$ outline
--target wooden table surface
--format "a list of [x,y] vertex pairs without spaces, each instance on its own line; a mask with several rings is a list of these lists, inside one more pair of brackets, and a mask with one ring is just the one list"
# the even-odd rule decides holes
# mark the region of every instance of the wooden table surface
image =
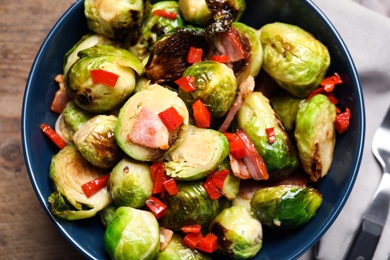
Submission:
[[82,255],[68,242],[54,226],[41,207],[30,182],[24,162],[21,141],[21,112],[23,96],[26,82],[32,63],[39,48],[51,28],[59,18],[76,0],[0,0],[0,7],[0,259],[85,259]]

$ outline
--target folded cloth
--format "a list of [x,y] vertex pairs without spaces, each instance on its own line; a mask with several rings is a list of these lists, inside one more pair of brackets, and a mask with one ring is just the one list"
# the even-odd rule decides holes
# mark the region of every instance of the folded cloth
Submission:
[[[385,1],[375,0],[328,0],[312,0],[328,18],[341,36],[351,55],[359,74],[364,96],[366,115],[366,131],[364,153],[359,173],[351,194],[339,216],[321,239],[317,259],[326,260],[343,259],[352,241],[353,236],[358,228],[363,212],[367,207],[380,181],[382,170],[371,152],[372,139],[376,129],[381,123],[386,112],[390,105],[390,48],[389,44],[390,20],[388,16],[379,13],[367,8],[377,3],[376,8],[381,7]],[[386,241],[390,236],[390,214],[375,253],[373,259],[388,259],[390,252],[390,244]],[[302,256],[299,260],[312,259],[313,254],[312,250]],[[390,140],[382,140],[388,142],[390,147]],[[385,8],[390,9],[389,3]],[[372,5],[362,6],[368,3]]]

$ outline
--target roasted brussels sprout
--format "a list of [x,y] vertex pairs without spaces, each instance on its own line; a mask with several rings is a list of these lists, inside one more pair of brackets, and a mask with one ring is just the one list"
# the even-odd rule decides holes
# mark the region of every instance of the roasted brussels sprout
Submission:
[[[270,179],[274,179],[284,177],[294,171],[299,165],[299,160],[296,148],[293,144],[275,112],[272,108],[268,99],[260,92],[252,92],[246,96],[244,101],[236,116],[237,120],[237,126],[245,131],[254,144],[258,152],[265,162]],[[273,129],[275,136],[275,141],[271,143],[268,139],[268,134],[266,133],[266,129]]]
[[64,58],[63,67],[63,74],[65,79],[67,74],[67,73],[70,68],[80,57],[78,56],[78,52],[82,50],[87,49],[94,46],[101,45],[108,45],[113,46],[116,44],[108,38],[102,35],[90,33],[90,34],[85,35],[66,53]]
[[253,216],[257,219],[264,225],[273,228],[279,228],[292,229],[300,227],[305,224],[314,217],[318,209],[322,203],[322,196],[317,190],[305,186],[293,185],[280,185],[278,186],[263,188],[255,192],[251,201],[251,209]]
[[[144,21],[140,30],[141,35],[138,43],[130,47],[130,50],[137,54],[138,57],[142,60],[148,57],[151,48],[157,41],[157,39],[161,37],[176,28],[180,28],[184,27],[184,21],[179,10],[179,6],[177,1],[161,1],[152,5],[151,9]],[[171,15],[173,17],[165,17]],[[159,15],[160,12],[163,15]]]
[[226,158],[229,152],[229,144],[225,136],[221,133],[215,130],[210,129],[198,128],[188,124],[188,130],[182,134],[182,142],[173,149],[168,152],[165,157],[166,161],[165,164],[166,174],[178,180],[200,180],[216,169],[221,162]]
[[297,26],[278,22],[264,25],[260,30],[260,38],[263,45],[264,57],[262,68],[277,82],[279,86],[285,89],[297,97],[307,97],[310,92],[317,88],[320,82],[323,78],[330,64],[330,55],[327,48],[311,34]]
[[294,133],[297,142],[298,152],[303,168],[310,176],[312,181],[317,181],[326,175],[332,163],[334,148],[336,140],[334,123],[336,115],[336,107],[325,95],[319,94],[313,97],[298,110],[296,122],[296,127]]
[[103,170],[89,163],[80,153],[74,145],[67,145],[55,155],[52,158],[49,175],[51,180],[54,185],[55,191],[49,196],[48,200],[51,205],[51,212],[55,215],[68,220],[75,220],[93,217],[97,213],[111,203],[111,199],[108,194],[106,186],[88,199],[80,186],[107,173]]
[[155,217],[151,212],[122,206],[116,210],[112,219],[108,224],[104,236],[104,243],[106,251],[112,259],[128,259],[132,260],[147,259],[155,259],[159,251],[160,245],[160,235],[158,222]]
[[[162,158],[168,150],[180,141],[179,138],[187,129],[189,116],[186,106],[176,93],[157,84],[153,84],[146,89],[131,96],[125,104],[120,110],[118,117],[118,122],[115,129],[115,139],[124,152],[131,157],[140,161],[156,161]],[[168,109],[173,107],[183,119],[183,123],[175,130],[170,133],[157,114]]]
[[174,196],[165,196],[162,200],[165,205],[167,205],[167,212],[165,216],[160,219],[160,226],[179,232],[181,227],[194,224],[203,225],[208,224],[211,220],[217,214],[219,205],[217,200],[211,200],[203,186],[201,181],[197,181],[195,182],[177,182],[179,192]]
[[230,160],[228,156],[227,156],[218,167],[216,171],[227,170],[229,171],[229,175],[227,176],[225,180],[222,188],[222,192],[224,195],[228,200],[232,200],[235,198],[239,191],[240,185],[240,179],[234,175],[231,169],[230,164]]
[[153,184],[151,176],[149,163],[139,162],[127,157],[119,162],[112,170],[109,178],[108,187],[109,194],[117,206],[129,206],[135,208],[142,208],[145,204],[146,199],[152,196]]
[[251,216],[251,213],[241,206],[233,206],[224,210],[210,223],[210,231],[218,237],[217,241],[218,247],[217,252],[229,259],[247,259],[253,257],[258,253],[262,246],[263,231],[261,223],[256,219]]
[[[66,86],[70,97],[74,100],[77,105],[86,110],[92,112],[106,112],[111,110],[126,100],[134,90],[136,77],[134,71],[139,75],[143,73],[143,67],[139,59],[133,54],[127,50],[111,46],[99,45],[83,50],[78,53],[80,59],[72,66],[68,72],[66,80]],[[99,73],[98,78],[102,77],[112,79],[106,74],[114,74],[115,80],[112,85],[108,85],[103,82],[97,81],[95,84],[91,74],[92,71]],[[99,74],[104,74],[101,77]]]
[[117,162],[123,158],[124,154],[123,152],[117,144],[114,135],[114,131],[117,121],[117,117],[112,115],[97,115],[84,123],[74,135],[74,143],[84,158],[94,165],[104,169],[111,169]]
[[162,251],[160,251],[156,259],[159,260],[180,260],[184,259],[189,260],[212,260],[211,256],[201,252],[201,251],[197,250],[193,250],[182,243],[183,237],[183,236],[177,233],[175,233],[172,238],[167,247]]
[[212,12],[209,8],[208,5],[208,1],[204,0],[178,0],[180,10],[183,15],[184,18],[188,23],[196,25],[205,27],[211,23],[213,16]]
[[191,92],[187,92],[179,88],[179,95],[187,105],[189,108],[198,99],[202,101],[209,110],[212,117],[217,118],[224,116],[229,110],[235,100],[237,89],[237,81],[235,76],[233,70],[224,64],[214,61],[204,61],[193,64],[184,71],[183,76],[190,76],[195,78],[193,84],[196,89]]
[[106,37],[119,40],[125,38],[128,34],[141,25],[144,13],[144,0],[85,0],[84,5],[84,13],[87,20],[87,24],[89,28],[96,33],[106,36]]
[[95,115],[89,112],[76,105],[73,101],[69,101],[66,105],[64,109],[58,118],[56,122],[56,132],[61,135],[65,142],[69,143],[73,143],[73,136],[81,126],[83,124]]
[[112,220],[116,210],[119,207],[113,202],[110,203],[110,204],[100,211],[99,212],[99,216],[102,223],[105,228],[111,220]]
[[295,126],[296,117],[299,109],[307,100],[304,98],[299,98],[293,95],[286,91],[282,90],[270,99],[271,104],[273,108],[279,117],[285,128],[289,131],[293,130]]

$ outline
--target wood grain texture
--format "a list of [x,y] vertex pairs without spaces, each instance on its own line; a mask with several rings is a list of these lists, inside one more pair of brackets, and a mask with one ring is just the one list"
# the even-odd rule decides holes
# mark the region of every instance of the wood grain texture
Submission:
[[30,182],[24,162],[21,141],[21,113],[22,103],[25,86],[32,63],[38,50],[51,28],[60,17],[76,0],[0,0],[0,134],[0,259],[85,259],[61,234],[54,226],[41,207]]

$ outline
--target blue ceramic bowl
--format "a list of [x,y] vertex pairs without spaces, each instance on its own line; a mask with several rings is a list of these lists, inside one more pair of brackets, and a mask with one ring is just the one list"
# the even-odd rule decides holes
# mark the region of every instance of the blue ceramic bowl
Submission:
[[[362,91],[357,72],[347,49],[336,30],[320,10],[310,0],[249,0],[247,4],[247,10],[243,18],[244,22],[255,28],[260,28],[263,24],[276,21],[285,22],[298,25],[310,32],[328,47],[333,61],[329,71],[339,73],[345,81],[342,87],[336,89],[341,107],[349,107],[352,114],[349,131],[337,138],[333,163],[327,176],[317,185],[323,196],[323,204],[319,210],[316,217],[301,229],[291,232],[275,233],[265,232],[264,237],[264,244],[256,259],[290,259],[299,257],[317,242],[332,224],[342,209],[351,191],[356,179],[362,156],[365,130],[365,118]],[[53,223],[71,243],[87,257],[93,259],[108,259],[103,243],[104,230],[98,218],[71,222],[56,218],[51,214],[47,199],[52,191],[48,176],[51,156],[58,151],[44,136],[38,126],[42,123],[54,124],[58,116],[50,111],[50,106],[58,86],[53,79],[56,75],[62,73],[62,64],[65,53],[88,31],[83,12],[83,1],[76,1],[54,26],[45,40],[38,53],[32,67],[26,86],[22,114],[22,138],[26,165],[35,192],[44,209]]]

